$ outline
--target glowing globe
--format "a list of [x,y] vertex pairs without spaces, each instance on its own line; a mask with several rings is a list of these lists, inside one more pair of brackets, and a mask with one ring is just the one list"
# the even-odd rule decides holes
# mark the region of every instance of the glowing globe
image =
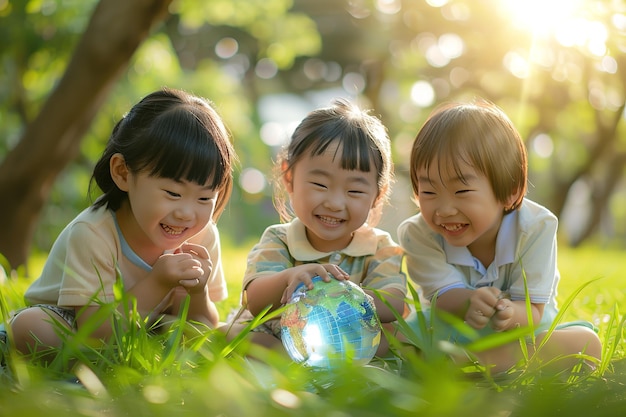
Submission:
[[281,332],[282,342],[290,357],[295,361],[312,367],[333,368],[348,362],[359,365],[367,364],[374,356],[380,343],[381,331],[372,298],[357,285],[349,281],[340,281],[333,279],[327,283],[319,277],[313,277],[314,287],[310,291],[302,284],[297,287],[281,316]]

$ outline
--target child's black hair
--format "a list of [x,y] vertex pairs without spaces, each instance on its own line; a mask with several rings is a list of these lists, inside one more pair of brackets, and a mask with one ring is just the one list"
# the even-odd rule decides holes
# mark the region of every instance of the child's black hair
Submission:
[[109,163],[111,156],[120,152],[131,172],[146,172],[152,176],[188,181],[203,185],[208,182],[211,189],[219,191],[213,220],[216,221],[226,205],[232,191],[232,167],[236,156],[231,144],[229,135],[220,117],[208,101],[180,90],[164,89],[149,94],[133,107],[115,126],[101,157],[95,165],[90,184],[90,192],[94,181],[103,193],[93,204],[94,208],[105,206],[115,212],[127,197],[127,193],[117,187],[111,176]]
[[376,171],[377,176],[378,196],[376,213],[368,220],[372,226],[377,222],[380,215],[379,210],[388,199],[390,191],[390,184],[393,180],[393,166],[390,141],[386,128],[379,119],[344,99],[335,99],[331,106],[314,110],[303,119],[293,133],[290,142],[279,156],[276,166],[278,180],[275,189],[275,205],[282,219],[288,221],[291,217],[281,185],[280,178],[290,171],[303,157],[322,155],[331,144],[337,144],[336,152],[342,168],[348,170],[358,170],[364,172]]

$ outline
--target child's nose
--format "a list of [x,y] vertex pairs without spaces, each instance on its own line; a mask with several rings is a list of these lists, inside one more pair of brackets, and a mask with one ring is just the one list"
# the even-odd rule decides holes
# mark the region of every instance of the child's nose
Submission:
[[343,196],[337,193],[330,193],[327,197],[324,202],[324,207],[334,211],[338,211],[342,209],[343,209],[344,205],[345,205]]
[[192,219],[194,214],[192,209],[186,206],[183,206],[178,208],[174,211],[174,215],[177,219],[182,220],[190,220]]
[[442,205],[437,208],[435,212],[435,215],[439,217],[449,217],[455,215],[457,212],[456,208],[452,205],[446,204],[447,205]]

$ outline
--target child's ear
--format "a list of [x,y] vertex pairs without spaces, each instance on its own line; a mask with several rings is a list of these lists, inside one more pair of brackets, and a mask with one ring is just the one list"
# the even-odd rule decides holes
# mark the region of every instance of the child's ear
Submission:
[[119,189],[126,192],[128,191],[128,181],[129,171],[124,158],[121,153],[116,153],[111,156],[109,161],[110,173],[113,180]]
[[517,190],[517,191],[510,195],[506,202],[505,203],[505,210],[509,211],[515,209],[516,207],[515,205],[519,198],[522,191],[521,190]]
[[386,186],[380,190],[377,196],[374,200],[373,200],[371,209],[372,208],[376,207],[382,200],[386,195],[388,190],[388,186]]
[[287,162],[282,162],[281,167],[281,172],[283,172],[282,179],[283,184],[285,189],[287,193],[291,194],[293,191],[293,177],[292,170],[288,169],[287,164]]

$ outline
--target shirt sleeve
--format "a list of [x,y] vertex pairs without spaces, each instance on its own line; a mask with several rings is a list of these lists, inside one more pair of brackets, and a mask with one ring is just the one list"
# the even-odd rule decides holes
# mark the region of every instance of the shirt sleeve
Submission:
[[290,254],[286,241],[286,230],[284,225],[277,225],[266,228],[260,240],[252,249],[248,254],[246,271],[243,280],[242,289],[245,290],[251,281],[263,275],[275,273],[294,266],[294,261]]
[[447,262],[442,243],[436,234],[432,232],[419,214],[406,219],[398,228],[399,243],[405,253],[407,271],[411,280],[421,287],[425,297],[429,300],[440,291],[458,287],[466,287],[464,274]]
[[[44,271],[45,275],[57,273],[61,276],[61,286],[59,291],[58,306],[75,306],[92,305],[101,302],[114,302],[113,289],[119,274],[117,266],[117,249],[111,245],[113,241],[108,235],[110,230],[100,230],[90,223],[77,222],[67,230],[67,235],[63,237],[64,248],[60,247],[51,253],[51,259],[48,260],[47,265],[50,269]],[[58,255],[64,255],[63,259]]]
[[398,289],[406,296],[407,290],[407,282],[405,274],[402,271],[402,262],[404,254],[402,250],[398,244],[394,242],[389,234],[380,232],[378,235],[378,240],[376,253],[368,259],[368,263],[362,286],[372,289],[383,290]]
[[[548,303],[555,295],[559,277],[557,266],[557,244],[556,235],[558,224],[557,218],[546,210],[538,213],[528,212],[530,219],[520,219],[520,229],[519,244],[517,252],[517,258],[514,263],[510,276],[514,277],[510,289],[512,299],[525,299],[525,290],[527,286],[530,299],[533,303]],[[526,281],[524,284],[524,276]]]

